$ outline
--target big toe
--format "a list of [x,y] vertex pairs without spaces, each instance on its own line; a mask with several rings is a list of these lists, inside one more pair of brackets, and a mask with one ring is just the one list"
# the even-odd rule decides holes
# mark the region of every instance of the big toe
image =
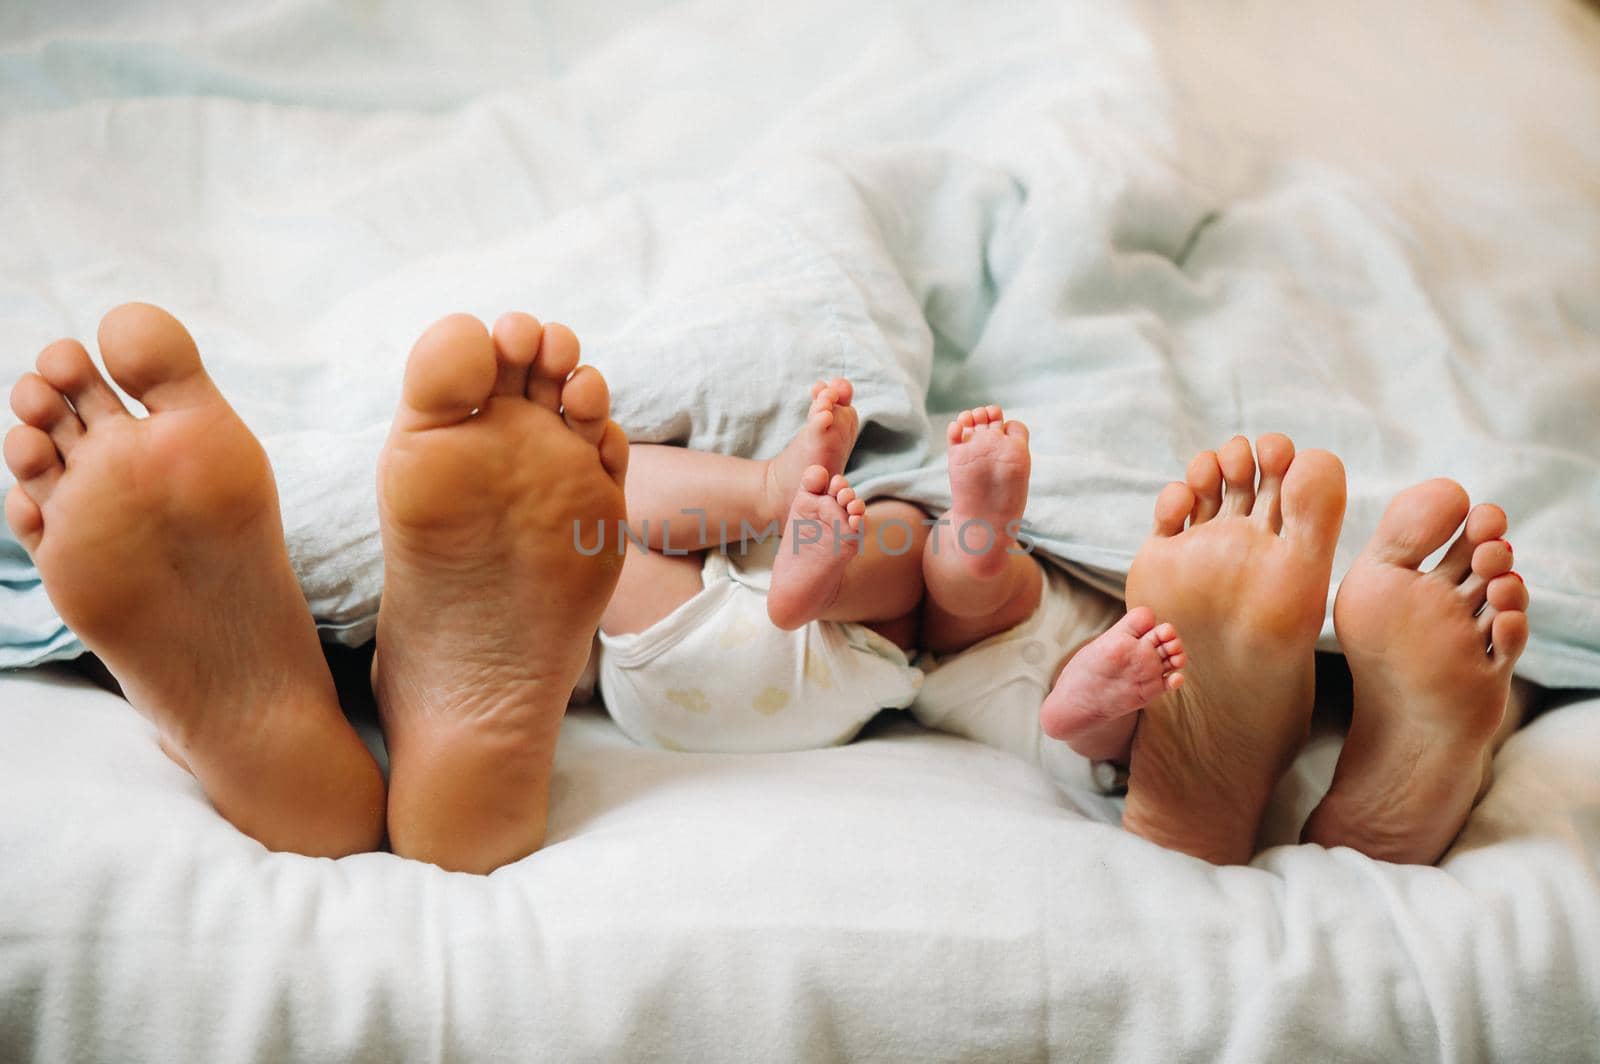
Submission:
[[112,310],[101,320],[97,339],[106,368],[118,385],[153,411],[182,407],[216,400],[221,397],[204,368],[194,340],[182,324],[163,309],[144,303],[127,303]]
[[401,428],[422,429],[457,423],[466,419],[488,399],[496,384],[498,373],[494,341],[482,322],[467,314],[455,314],[440,320],[426,330],[413,347],[405,370],[401,407],[396,419]]
[[1345,472],[1341,461],[1330,452],[1310,449],[1295,456],[1283,478],[1281,504],[1285,536],[1306,550],[1324,559],[1330,566],[1341,528],[1346,500]]
[[1425,558],[1444,545],[1468,515],[1469,501],[1466,491],[1452,479],[1436,478],[1410,487],[1396,495],[1387,508],[1367,549],[1369,556],[1384,563],[1411,568],[1417,567]]

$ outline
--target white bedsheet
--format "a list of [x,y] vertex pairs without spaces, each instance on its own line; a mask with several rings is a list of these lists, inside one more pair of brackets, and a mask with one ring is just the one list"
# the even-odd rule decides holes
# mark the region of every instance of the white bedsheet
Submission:
[[[595,710],[571,716],[558,755],[551,842],[541,853],[483,879],[379,854],[329,861],[266,853],[214,813],[193,781],[159,752],[151,728],[116,697],[38,672],[0,678],[0,1060],[237,1061],[295,1059],[836,1059],[1171,1059],[1556,1060],[1593,1059],[1600,1042],[1600,814],[1600,699],[1564,708],[1526,728],[1501,754],[1496,786],[1440,868],[1396,867],[1310,846],[1269,848],[1248,868],[1216,869],[1121,833],[1102,799],[1062,796],[1021,760],[899,723],[849,747],[788,755],[681,755],[635,747]],[[1286,823],[1314,787],[1292,783],[1280,808]],[[1309,776],[1325,774],[1330,748],[1303,757]]]

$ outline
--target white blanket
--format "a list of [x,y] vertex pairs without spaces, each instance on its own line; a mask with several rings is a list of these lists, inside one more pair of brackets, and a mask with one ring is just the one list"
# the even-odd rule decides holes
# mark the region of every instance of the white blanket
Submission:
[[[1592,14],[1570,3],[1365,3],[1291,15],[1264,1],[1199,19],[1162,5],[1037,2],[991,8],[795,4],[757,17],[738,4],[711,2],[588,16],[457,7],[370,23],[339,8],[282,3],[178,22],[156,3],[107,23],[58,14],[10,12],[0,170],[0,377],[22,372],[33,350],[61,332],[92,336],[97,315],[127,297],[163,302],[185,319],[276,461],[296,563],[318,618],[346,642],[366,638],[381,585],[371,474],[409,342],[431,318],[462,307],[489,317],[514,306],[571,323],[612,381],[620,419],[633,437],[753,455],[773,453],[799,424],[815,376],[848,372],[869,422],[852,471],[866,489],[943,503],[939,426],[950,409],[995,400],[1032,425],[1038,457],[1029,519],[1043,547],[1116,580],[1147,529],[1152,497],[1196,449],[1275,428],[1344,457],[1353,487],[1340,572],[1396,489],[1426,476],[1451,475],[1510,511],[1519,567],[1533,590],[1533,641],[1521,671],[1545,685],[1600,685],[1600,100],[1600,31]],[[75,651],[14,545],[3,569],[5,663],[24,664]]]
[[[0,1059],[124,1061],[638,1059],[695,1061],[808,1060],[1585,1060],[1600,1043],[1600,776],[1600,700],[1563,708],[1524,729],[1499,757],[1496,787],[1439,869],[1380,865],[1350,851],[1280,845],[1245,868],[1219,869],[1148,844],[1111,825],[1111,802],[1058,792],[1022,760],[900,722],[848,747],[788,755],[680,755],[634,746],[597,710],[574,713],[559,744],[550,845],[487,878],[453,874],[381,853],[333,862],[265,852],[216,815],[193,780],[160,753],[151,728],[116,697],[37,673],[0,678]],[[1318,743],[1282,792],[1272,839],[1286,840],[1328,770],[1332,748]]]

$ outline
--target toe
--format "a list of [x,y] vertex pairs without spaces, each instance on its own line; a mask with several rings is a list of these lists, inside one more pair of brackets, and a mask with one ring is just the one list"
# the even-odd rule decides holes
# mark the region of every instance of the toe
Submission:
[[30,555],[36,552],[42,538],[43,528],[43,515],[38,503],[28,496],[20,485],[14,485],[8,491],[5,500],[5,511],[7,524],[18,541]]
[[624,484],[628,465],[630,450],[626,435],[617,423],[608,421],[599,443],[598,450],[602,466],[616,483],[620,486]]
[[16,479],[19,485],[33,501],[41,504],[49,498],[64,471],[61,458],[50,436],[39,428],[29,425],[18,425],[9,430],[4,439],[3,452],[6,465]]
[[563,384],[576,369],[580,361],[581,349],[577,336],[570,329],[560,323],[550,322],[542,328],[539,348],[529,376],[528,397],[554,411],[560,408]]
[[1003,431],[1007,437],[1020,440],[1025,444],[1029,442],[1029,431],[1024,423],[1014,420],[1009,420],[1004,423]]
[[88,426],[105,417],[127,414],[126,408],[96,368],[84,347],[75,340],[63,339],[48,346],[39,355],[37,365],[40,376],[69,400],[79,419]]
[[1242,516],[1250,513],[1255,495],[1256,465],[1249,441],[1244,436],[1235,436],[1217,453],[1223,477],[1226,484],[1226,490],[1222,505],[1223,513],[1232,516]]
[[20,378],[11,391],[11,408],[24,424],[46,432],[62,456],[68,455],[84,433],[84,426],[61,393],[38,374],[30,373]]
[[1446,543],[1467,516],[1469,504],[1467,493],[1453,480],[1439,478],[1415,485],[1399,493],[1388,506],[1366,551],[1373,559],[1386,564],[1415,568],[1427,557]]
[[1123,630],[1136,639],[1142,638],[1156,629],[1156,618],[1153,610],[1147,606],[1138,606],[1128,611],[1119,623]]
[[1260,468],[1260,480],[1251,514],[1251,518],[1276,533],[1282,528],[1281,498],[1282,480],[1292,462],[1294,455],[1294,445],[1288,437],[1278,433],[1270,433],[1258,438],[1256,450]]
[[498,371],[494,342],[480,320],[463,313],[446,317],[428,328],[414,345],[405,369],[401,406],[396,417],[397,428],[419,430],[459,423],[473,414],[488,398],[496,382]]
[[1511,571],[1514,561],[1511,544],[1503,538],[1480,543],[1473,549],[1467,574],[1457,587],[1457,593],[1466,600],[1473,609],[1479,608],[1485,600],[1487,585],[1496,578]]
[[1520,611],[1500,612],[1493,620],[1490,633],[1491,654],[1497,662],[1507,669],[1513,666],[1527,645],[1530,632],[1526,614]]
[[499,396],[524,396],[527,390],[530,369],[538,353],[543,330],[539,321],[526,313],[510,312],[501,316],[494,324],[491,335],[495,347],[498,369],[493,394]]
[[1499,506],[1492,504],[1481,504],[1472,508],[1466,519],[1466,527],[1432,571],[1430,575],[1453,584],[1459,584],[1468,577],[1474,552],[1480,544],[1503,536],[1507,529],[1506,515]]
[[1160,537],[1170,537],[1183,531],[1185,521],[1196,504],[1196,498],[1192,490],[1185,484],[1173,481],[1167,485],[1158,496],[1155,507],[1154,534]]
[[1525,611],[1529,603],[1529,594],[1525,584],[1520,576],[1513,572],[1508,572],[1489,581],[1486,590],[1486,600],[1489,606],[1499,611]]
[[610,408],[609,389],[602,374],[592,366],[581,366],[574,372],[562,388],[560,396],[563,414],[569,429],[589,443],[598,445],[608,423]]
[[1314,449],[1296,454],[1283,480],[1282,499],[1283,526],[1285,535],[1304,550],[1324,560],[1330,565],[1342,525],[1346,496],[1345,469],[1338,458],[1327,451]]
[[840,377],[830,381],[828,387],[832,390],[839,405],[850,405],[853,398],[853,385],[848,379]]
[[829,475],[827,469],[820,465],[811,465],[804,470],[801,477],[801,487],[804,492],[814,495],[822,494],[829,485]]
[[1214,518],[1221,510],[1223,477],[1218,456],[1214,451],[1205,451],[1197,455],[1190,463],[1186,473],[1186,481],[1195,498],[1190,524],[1201,524]]
[[118,385],[152,411],[181,408],[216,401],[221,398],[204,368],[195,344],[187,330],[171,314],[149,304],[127,303],[111,311],[101,321],[97,338],[107,370]]

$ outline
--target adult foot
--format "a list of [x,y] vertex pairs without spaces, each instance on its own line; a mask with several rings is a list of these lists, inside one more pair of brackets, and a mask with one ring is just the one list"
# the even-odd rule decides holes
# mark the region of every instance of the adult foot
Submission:
[[1005,420],[1000,406],[985,406],[962,412],[949,428],[948,472],[953,505],[944,517],[949,526],[937,529],[938,540],[928,549],[950,554],[957,564],[978,579],[991,578],[1006,567],[1009,550],[1015,547],[1027,499],[1031,461],[1028,432],[1022,422]]
[[774,625],[787,630],[797,629],[820,616],[836,600],[848,563],[859,554],[866,507],[841,474],[830,477],[825,467],[816,464],[805,471],[782,530],[767,598],[768,614]]
[[373,681],[390,754],[389,832],[393,851],[455,870],[486,872],[534,852],[544,840],[554,749],[567,701],[585,666],[595,630],[623,560],[610,550],[587,556],[576,545],[594,540],[596,523],[613,529],[625,516],[623,486],[628,443],[609,417],[609,393],[598,371],[579,365],[578,341],[568,329],[510,313],[489,333],[478,320],[460,314],[437,322],[418,340],[407,363],[401,403],[379,464],[379,508],[385,558],[385,588],[379,613]]
[[[1394,498],[1373,537],[1341,583],[1334,610],[1335,625],[1353,680],[1353,719],[1329,792],[1305,825],[1303,840],[1329,846],[1350,846],[1374,858],[1402,863],[1433,864],[1445,852],[1487,784],[1494,739],[1506,712],[1514,665],[1528,641],[1527,588],[1513,570],[1505,513],[1492,503],[1470,508],[1467,493],[1453,481],[1438,478],[1409,488]],[[1437,566],[1424,574],[1417,567],[1446,541],[1466,523]]]
[[1248,862],[1269,794],[1303,742],[1309,724],[1314,690],[1314,646],[1323,620],[1329,577],[1345,504],[1344,468],[1333,455],[1316,450],[1297,454],[1288,438],[1272,433],[1259,439],[1260,480],[1248,440],[1236,436],[1219,453],[1203,452],[1190,465],[1187,484],[1171,483],[1157,500],[1155,530],[1134,561],[1126,588],[1129,607],[1148,606],[1185,635],[1185,684],[1155,700],[1141,715],[1132,743],[1124,826],[1149,840],[1219,864]]
[[853,387],[847,379],[836,378],[828,382],[819,381],[812,386],[812,402],[805,425],[780,454],[767,461],[764,476],[764,518],[768,521],[780,520],[789,510],[810,466],[822,466],[829,478],[843,473],[859,432],[859,415],[852,405]]
[[379,770],[342,714],[313,623],[287,556],[273,477],[263,450],[208,377],[191,337],[175,319],[152,305],[128,304],[109,312],[99,327],[99,346],[111,377],[150,411],[146,418],[132,416],[77,341],[61,340],[47,347],[12,392],[12,408],[24,423],[7,434],[4,458],[18,481],[5,501],[9,525],[33,557],[58,614],[115,676],[129,702],[156,724],[163,747],[194,774],[220,813],[270,849],[333,856],[374,849],[383,837],[383,783]]
[[1142,606],[1130,610],[1118,623],[1072,654],[1040,709],[1040,724],[1046,736],[1068,742],[1078,753],[1096,760],[1125,760],[1139,711],[1164,692],[1182,687],[1185,661],[1182,642],[1172,623],[1158,623],[1154,611]]

